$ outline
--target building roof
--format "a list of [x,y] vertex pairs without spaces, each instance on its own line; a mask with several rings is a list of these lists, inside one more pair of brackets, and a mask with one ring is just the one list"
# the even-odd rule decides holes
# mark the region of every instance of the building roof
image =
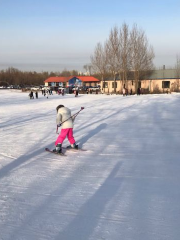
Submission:
[[[180,73],[178,76],[178,72],[177,69],[159,69],[157,70],[153,70],[148,72],[145,76],[145,73],[140,80],[153,80],[170,79],[179,79]],[[128,80],[132,80],[134,79],[133,72],[129,72],[128,75]],[[111,81],[113,80],[112,77],[109,77],[105,78],[105,81]],[[117,74],[116,78],[117,82],[119,80],[121,80]]]
[[43,82],[67,82],[71,79],[74,78],[76,78],[82,81],[83,82],[99,82],[101,81],[96,78],[92,76],[70,76],[68,77],[50,77]]
[[152,74],[149,76],[149,79],[173,79],[177,78],[177,73],[176,69],[159,69],[157,70],[153,70]]
[[77,76],[75,77],[84,82],[100,82],[100,80],[92,76]]
[[67,82],[69,79],[69,77],[50,77],[43,82]]

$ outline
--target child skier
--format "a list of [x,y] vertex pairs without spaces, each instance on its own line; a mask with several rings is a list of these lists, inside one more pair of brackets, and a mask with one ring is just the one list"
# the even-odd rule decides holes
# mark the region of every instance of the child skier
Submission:
[[[73,124],[75,117],[72,117],[71,119],[71,110],[66,107],[63,106],[65,105],[60,105],[56,107],[57,113],[56,120],[57,126],[61,126],[61,131],[55,143],[56,147],[54,150],[55,151],[58,153],[61,153],[62,151],[62,144],[66,137],[66,135],[68,139],[71,145],[70,144],[70,148],[78,149],[78,145],[76,145],[75,140],[73,136]],[[62,126],[61,124],[62,122]],[[66,120],[68,121],[65,121]]]

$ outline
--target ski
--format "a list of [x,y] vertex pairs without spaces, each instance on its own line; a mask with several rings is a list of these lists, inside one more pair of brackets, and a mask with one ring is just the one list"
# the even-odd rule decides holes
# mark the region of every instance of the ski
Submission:
[[88,151],[86,149],[78,148],[79,149],[72,148],[68,146],[66,147],[62,147],[62,149],[69,151],[75,151],[73,152],[84,151]]
[[67,156],[63,153],[58,153],[54,151],[49,149],[50,148],[45,148],[45,151],[58,155],[63,156]]

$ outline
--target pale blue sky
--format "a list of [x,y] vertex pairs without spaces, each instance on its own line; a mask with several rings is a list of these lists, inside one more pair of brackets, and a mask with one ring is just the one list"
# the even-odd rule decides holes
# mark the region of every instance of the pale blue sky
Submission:
[[61,71],[66,68],[72,70],[72,69],[83,70],[83,65],[90,63],[90,55],[92,55],[97,42],[104,42],[108,36],[111,28],[115,26],[121,27],[122,23],[126,22],[131,27],[135,23],[146,32],[150,44],[154,47],[155,57],[154,63],[156,67],[160,67],[164,65],[167,67],[174,67],[176,60],[176,55],[180,53],[180,1],[176,0],[125,0],[127,1],[117,0],[106,1],[100,0],[93,0],[89,1],[75,0],[64,1],[60,0],[0,0],[0,69],[4,69],[10,66],[23,70],[42,71]]

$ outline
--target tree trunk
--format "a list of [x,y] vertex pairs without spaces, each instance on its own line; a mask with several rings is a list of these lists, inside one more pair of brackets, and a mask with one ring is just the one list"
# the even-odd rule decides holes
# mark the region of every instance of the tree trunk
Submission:
[[114,93],[116,93],[116,75],[114,73]]

